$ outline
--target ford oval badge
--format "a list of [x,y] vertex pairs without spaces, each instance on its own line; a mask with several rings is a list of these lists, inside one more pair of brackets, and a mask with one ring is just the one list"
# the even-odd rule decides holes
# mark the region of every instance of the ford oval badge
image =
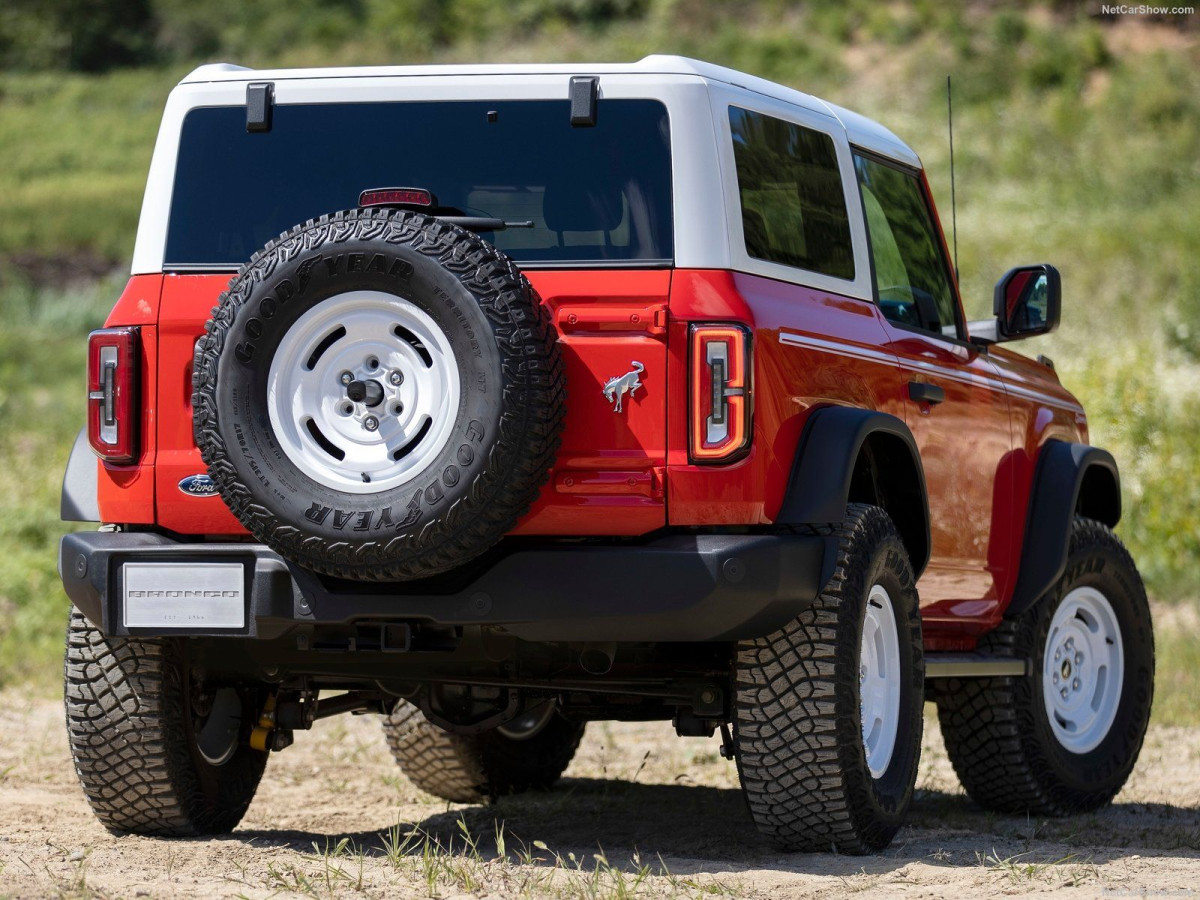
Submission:
[[179,489],[184,493],[190,496],[201,497],[217,496],[218,492],[214,481],[206,474],[195,474],[183,478],[178,484]]

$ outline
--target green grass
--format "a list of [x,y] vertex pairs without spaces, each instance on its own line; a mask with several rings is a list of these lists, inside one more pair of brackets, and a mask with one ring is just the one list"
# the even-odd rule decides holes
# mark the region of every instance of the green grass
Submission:
[[1152,720],[1159,724],[1180,726],[1195,725],[1200,721],[1200,642],[1197,637],[1200,632],[1200,603],[1192,601],[1156,611],[1155,630],[1157,669]]
[[[170,87],[192,66],[188,53],[261,65],[530,60],[630,60],[651,52],[677,52],[726,63],[827,97],[886,123],[921,153],[949,228],[944,75],[955,73],[959,253],[964,294],[971,317],[987,316],[993,280],[1013,264],[1049,260],[1063,271],[1065,312],[1060,334],[1019,345],[1021,352],[1050,354],[1089,412],[1093,441],[1112,450],[1123,468],[1125,517],[1120,529],[1157,599],[1200,597],[1200,231],[1200,44],[1193,33],[1112,28],[1082,15],[1032,5],[1002,12],[923,0],[907,5],[854,2],[810,8],[773,0],[716,4],[695,0],[527,0],[503,6],[480,0],[352,4],[324,13],[226,0],[204,7],[164,0],[157,4],[161,66],[98,75],[7,71],[0,78],[0,265],[14,261],[25,271],[92,275],[128,261],[159,115]],[[0,276],[0,523],[0,681],[54,668],[65,605],[53,571],[61,466],[82,415],[83,335],[103,317],[120,284],[105,283],[74,291],[31,288]],[[1162,641],[1166,691],[1196,669],[1185,639],[1173,634]],[[270,42],[249,25],[270,12]]]
[[51,683],[57,676],[68,606],[55,570],[57,541],[66,527],[58,518],[61,479],[72,442],[85,417],[84,380],[87,332],[100,325],[119,292],[120,281],[108,281],[80,291],[40,292],[12,285],[0,294],[0,549],[0,685],[17,680]]

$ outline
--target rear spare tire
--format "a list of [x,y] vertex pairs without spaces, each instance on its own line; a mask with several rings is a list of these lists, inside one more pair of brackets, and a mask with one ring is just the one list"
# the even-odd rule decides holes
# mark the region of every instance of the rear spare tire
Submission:
[[196,440],[220,495],[253,536],[302,567],[341,577],[365,580],[404,580],[430,576],[453,568],[493,546],[530,507],[552,464],[564,415],[564,373],[551,323],[532,287],[509,258],[473,233],[418,213],[377,209],[344,212],[309,222],[271,242],[242,268],[222,296],[195,354],[193,403]]

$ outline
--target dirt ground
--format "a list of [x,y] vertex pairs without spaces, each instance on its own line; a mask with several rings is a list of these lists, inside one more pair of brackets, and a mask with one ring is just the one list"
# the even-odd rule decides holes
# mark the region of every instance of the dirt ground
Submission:
[[1111,808],[1089,817],[1050,821],[995,816],[980,811],[961,792],[930,719],[911,822],[887,851],[877,856],[783,855],[766,848],[756,837],[740,799],[733,765],[718,757],[716,740],[676,738],[667,724],[592,724],[561,788],[555,793],[508,799],[492,806],[449,806],[411,788],[389,758],[374,716],[325,720],[271,760],[261,788],[241,827],[227,838],[201,841],[167,841],[109,835],[93,819],[71,772],[59,702],[11,692],[0,696],[0,896],[213,897],[225,896],[534,897],[720,896],[765,898],[850,895],[958,898],[965,895],[1188,896],[1200,892],[1200,728],[1154,728],[1130,783]]

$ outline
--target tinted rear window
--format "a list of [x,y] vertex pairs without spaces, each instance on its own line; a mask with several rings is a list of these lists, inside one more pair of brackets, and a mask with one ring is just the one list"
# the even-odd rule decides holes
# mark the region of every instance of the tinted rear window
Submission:
[[595,127],[571,127],[568,101],[348,103],[276,106],[270,132],[246,133],[244,107],[197,108],[188,113],[183,124],[165,253],[165,266],[227,266],[241,264],[269,240],[309,218],[354,207],[362,190],[379,187],[421,187],[433,191],[441,205],[479,216],[534,222],[534,227],[492,232],[484,235],[519,262],[561,264],[605,262],[666,263],[672,258],[671,174],[667,110],[658,100],[600,100]]
[[848,280],[854,278],[854,262],[845,196],[833,141],[830,135],[745,109],[730,107],[729,112],[747,253],[753,257]]

